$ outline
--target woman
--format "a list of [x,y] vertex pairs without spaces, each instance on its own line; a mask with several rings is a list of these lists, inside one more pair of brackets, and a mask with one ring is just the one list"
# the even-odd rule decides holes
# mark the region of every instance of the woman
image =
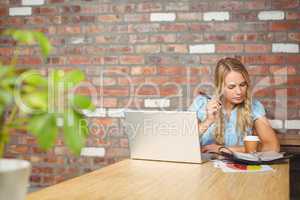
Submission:
[[249,75],[245,67],[239,60],[232,58],[226,58],[220,60],[217,64],[215,71],[215,80],[214,82],[216,91],[214,97],[212,98],[204,94],[197,97],[194,101],[190,108],[190,110],[196,111],[199,121],[199,133],[201,136],[202,151],[207,152],[217,152],[220,146],[225,146],[234,151],[244,152],[243,139],[244,135],[257,135],[260,139],[259,151],[279,151],[279,144],[276,135],[265,116],[265,111],[263,105],[257,100],[251,98],[251,88]]

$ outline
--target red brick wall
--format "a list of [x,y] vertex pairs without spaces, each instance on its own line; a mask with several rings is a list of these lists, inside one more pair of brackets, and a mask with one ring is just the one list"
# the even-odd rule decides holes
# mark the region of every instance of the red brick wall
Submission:
[[[300,0],[256,0],[236,1],[232,0],[222,1],[135,1],[83,0],[79,1],[55,0],[36,1],[32,0],[2,0],[0,4],[0,30],[12,27],[42,30],[47,34],[55,47],[45,65],[35,48],[22,48],[19,66],[39,67],[80,68],[86,72],[92,93],[96,95],[95,104],[103,110],[98,111],[102,117],[91,117],[91,134],[87,145],[106,148],[105,158],[94,158],[67,156],[67,151],[62,142],[58,141],[56,147],[47,153],[39,151],[33,138],[23,133],[13,133],[6,153],[7,157],[21,157],[32,161],[33,165],[32,186],[45,186],[95,169],[128,157],[128,141],[122,129],[122,108],[127,107],[141,108],[163,106],[167,109],[186,109],[199,89],[210,91],[212,82],[212,73],[217,60],[226,56],[234,56],[240,58],[250,71],[254,89],[254,95],[264,103],[269,118],[274,120],[272,125],[283,134],[299,134],[300,98],[300,57],[299,52],[300,30]],[[11,57],[14,42],[4,37],[0,37],[0,57],[4,62]],[[82,88],[82,92],[89,92],[88,88]],[[155,103],[145,99],[157,99]],[[42,5],[29,5],[35,2]]]

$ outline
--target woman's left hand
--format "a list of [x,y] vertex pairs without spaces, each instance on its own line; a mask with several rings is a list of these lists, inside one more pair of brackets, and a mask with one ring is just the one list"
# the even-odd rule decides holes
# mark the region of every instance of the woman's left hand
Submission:
[[201,149],[202,154],[203,153],[214,152],[218,152],[218,151],[221,146],[221,145],[214,144],[210,144],[208,145],[202,146]]

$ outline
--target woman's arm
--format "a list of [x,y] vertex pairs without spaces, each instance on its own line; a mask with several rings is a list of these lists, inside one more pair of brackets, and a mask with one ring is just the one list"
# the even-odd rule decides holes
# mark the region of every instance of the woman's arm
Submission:
[[255,132],[259,137],[261,141],[261,145],[259,151],[274,151],[278,152],[280,151],[280,147],[279,142],[277,138],[276,134],[269,123],[269,122],[266,117],[261,117],[254,121],[254,128]]
[[[208,152],[218,152],[218,151],[221,146],[222,145],[212,144],[208,144],[210,145],[205,145],[201,147],[201,150],[203,153]],[[234,152],[245,152],[245,150],[244,146],[229,146],[225,147],[227,148]],[[226,151],[226,149],[223,149],[223,151]]]
[[206,118],[202,121],[203,122],[199,121],[198,126],[198,130],[200,135],[202,135],[219,117],[219,112],[221,108],[221,102],[218,100],[209,100],[206,106]]
[[206,131],[210,126],[213,122],[213,121],[207,119],[202,122],[200,120],[198,123],[198,131],[200,135],[201,135],[206,132]]

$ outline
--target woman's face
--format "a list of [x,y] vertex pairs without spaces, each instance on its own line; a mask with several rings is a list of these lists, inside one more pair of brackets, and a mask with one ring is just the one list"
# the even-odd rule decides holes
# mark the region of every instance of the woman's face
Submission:
[[233,71],[230,71],[225,78],[224,83],[224,96],[227,102],[228,102],[235,105],[235,104],[239,104],[243,102],[245,100],[247,89],[247,83],[241,73]]

